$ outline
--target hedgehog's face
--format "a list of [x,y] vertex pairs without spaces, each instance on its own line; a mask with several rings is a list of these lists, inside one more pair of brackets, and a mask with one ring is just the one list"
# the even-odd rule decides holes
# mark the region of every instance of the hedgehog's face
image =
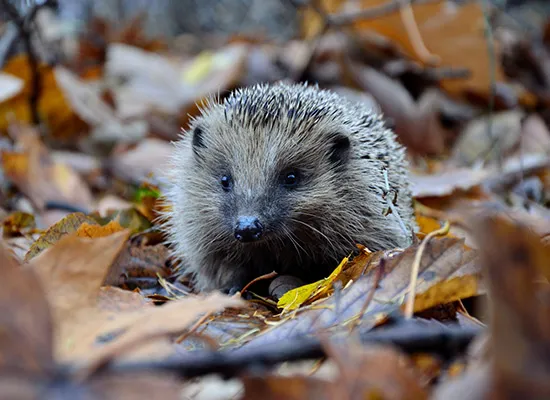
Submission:
[[[326,212],[332,207],[343,186],[342,177],[350,158],[350,140],[344,129],[319,132],[295,132],[291,135],[276,129],[267,134],[245,126],[234,126],[229,129],[226,124],[203,123],[199,121],[192,133],[191,145],[194,168],[200,169],[200,175],[207,178],[202,182],[209,187],[189,189],[196,191],[202,190],[205,194],[203,211],[217,214],[223,232],[215,232],[217,236],[243,243],[254,243],[284,239],[295,240],[299,234],[317,235],[322,228],[317,223],[316,218],[326,219]],[[204,219],[213,221],[215,216],[211,215]]]

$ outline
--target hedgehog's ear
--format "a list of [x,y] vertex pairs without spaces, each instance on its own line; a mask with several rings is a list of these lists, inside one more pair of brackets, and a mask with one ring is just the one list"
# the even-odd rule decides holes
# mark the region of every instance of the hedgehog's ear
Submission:
[[337,133],[330,136],[330,143],[329,158],[331,162],[339,166],[345,165],[350,157],[350,153],[351,143],[348,137],[344,134],[340,133]]
[[196,126],[192,131],[192,144],[193,150],[198,156],[198,151],[200,151],[200,148],[204,148],[206,147],[204,141],[204,131],[202,127],[200,126]]

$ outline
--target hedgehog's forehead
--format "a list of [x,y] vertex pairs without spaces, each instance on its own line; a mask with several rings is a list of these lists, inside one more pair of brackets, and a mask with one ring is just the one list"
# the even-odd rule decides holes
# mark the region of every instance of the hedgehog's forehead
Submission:
[[291,131],[308,131],[322,120],[332,120],[339,119],[342,115],[342,110],[331,94],[317,91],[311,88],[300,87],[290,90],[282,85],[272,87],[259,87],[237,91],[227,98],[222,105],[225,123],[230,126],[256,129],[261,127],[270,128],[285,128]]

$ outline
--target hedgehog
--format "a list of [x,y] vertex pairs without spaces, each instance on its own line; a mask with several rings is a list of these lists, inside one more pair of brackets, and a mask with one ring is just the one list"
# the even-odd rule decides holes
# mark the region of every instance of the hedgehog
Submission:
[[183,271],[193,276],[195,289],[205,292],[216,290],[233,293],[253,279],[273,271],[311,282],[327,276],[347,256],[362,245],[372,251],[408,247],[411,243],[415,226],[405,150],[391,130],[386,127],[382,117],[363,104],[353,102],[331,91],[307,84],[262,84],[236,89],[223,100],[210,99],[174,144],[165,196],[168,211],[163,217],[162,225],[175,256],[182,261]]

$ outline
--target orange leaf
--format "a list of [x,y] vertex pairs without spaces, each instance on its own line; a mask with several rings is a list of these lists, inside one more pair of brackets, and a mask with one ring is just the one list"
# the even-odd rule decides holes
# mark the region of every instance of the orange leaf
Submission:
[[[57,84],[52,67],[43,65],[38,68],[42,79],[41,96],[38,103],[38,111],[50,134],[53,139],[69,142],[73,141],[82,133],[87,132],[88,125],[75,114]],[[29,123],[31,119],[29,104],[29,97],[32,91],[31,84],[31,72],[26,55],[22,54],[10,59],[3,71],[24,80],[24,86],[18,94],[5,101],[0,103],[0,130],[6,131],[12,120]]]
[[[466,68],[471,72],[471,76],[464,80],[444,80],[441,85],[450,93],[456,95],[462,95],[469,91],[480,94],[487,98],[489,89],[492,71],[488,49],[484,31],[484,16],[481,6],[476,2],[471,2],[462,6],[452,7],[445,1],[433,3],[412,5],[416,22],[420,33],[425,45],[430,52],[441,59],[441,66]],[[353,24],[355,28],[363,31],[371,30],[386,37],[398,45],[416,61],[422,61],[415,53],[409,36],[398,11],[375,19],[358,21]],[[386,4],[388,0],[362,0],[363,8],[374,7]],[[494,72],[494,77],[497,82],[504,81],[503,72],[498,64]],[[495,43],[496,58],[498,59],[498,47]]]
[[114,233],[124,230],[124,228],[116,221],[110,221],[108,224],[103,226],[91,224],[85,223],[87,222],[82,223],[76,232],[76,236],[83,237],[95,238],[108,236]]

